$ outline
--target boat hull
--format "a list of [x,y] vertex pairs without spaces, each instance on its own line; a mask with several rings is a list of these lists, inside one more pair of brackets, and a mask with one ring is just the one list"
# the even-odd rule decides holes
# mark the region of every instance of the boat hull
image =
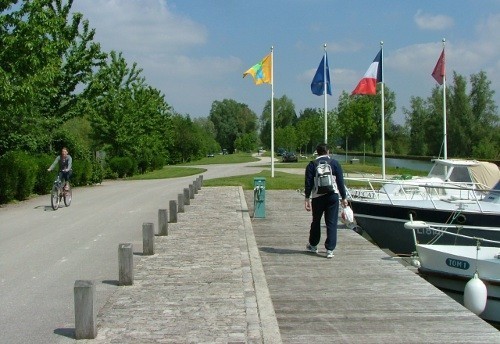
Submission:
[[[383,203],[374,201],[358,200],[351,200],[351,206],[353,210],[357,225],[361,227],[379,247],[388,249],[399,255],[407,255],[415,251],[415,245],[412,230],[404,228],[404,224],[410,220],[410,214],[414,220],[424,221],[430,225],[439,224],[451,224],[456,226],[447,231],[464,235],[500,241],[500,217],[498,212],[485,213],[487,212],[456,211],[451,205],[448,209],[437,209],[429,207],[417,207],[418,201],[412,206],[410,201],[405,204]],[[449,235],[443,235],[429,228],[416,230],[416,236],[419,243],[428,243],[434,240],[439,244],[462,245],[471,245],[470,240]]]
[[[428,245],[417,245],[417,251],[421,265],[418,272],[429,282],[463,305],[464,303],[464,290],[467,283],[477,271],[481,280],[485,283],[487,290],[487,297],[486,308],[479,316],[485,320],[496,323],[500,323],[500,259],[497,258],[500,252],[500,248],[496,247],[481,247],[478,252],[475,246]],[[475,258],[477,253],[478,260]]]

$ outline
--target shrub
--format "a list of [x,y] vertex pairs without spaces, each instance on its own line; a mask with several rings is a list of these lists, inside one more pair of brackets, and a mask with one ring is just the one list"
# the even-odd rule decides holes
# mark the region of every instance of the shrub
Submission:
[[71,179],[72,186],[83,186],[87,185],[91,183],[92,175],[92,166],[91,162],[84,160],[73,160],[73,165],[72,169],[73,171]]
[[0,158],[0,180],[4,181],[0,185],[0,203],[6,203],[15,199],[20,200],[26,199],[32,194],[35,185],[38,167],[36,159],[25,153],[20,151],[13,151],[7,153]]
[[166,160],[164,157],[157,155],[153,158],[152,163],[152,168],[153,170],[162,169],[166,164]]
[[51,165],[55,157],[52,157],[48,155],[43,155],[36,158],[37,164],[37,175],[36,182],[34,188],[34,192],[41,195],[49,193],[52,187],[53,181],[55,180],[55,176],[54,172],[47,172],[47,168]]
[[92,162],[92,173],[90,183],[93,184],[98,184],[102,183],[104,176],[104,169],[101,164],[96,158]]
[[132,176],[134,171],[134,167],[135,165],[133,160],[129,157],[114,157],[110,159],[109,163],[109,167],[111,171],[116,173],[119,178],[122,178],[128,176]]

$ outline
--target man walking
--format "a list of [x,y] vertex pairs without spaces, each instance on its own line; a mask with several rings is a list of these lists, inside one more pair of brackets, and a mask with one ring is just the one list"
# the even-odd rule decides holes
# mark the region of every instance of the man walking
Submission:
[[[343,207],[347,206],[346,191],[343,178],[343,172],[339,162],[329,157],[329,150],[327,144],[319,144],[316,149],[318,157],[307,165],[305,172],[305,209],[312,212],[312,221],[310,226],[309,241],[306,247],[307,252],[318,253],[317,245],[319,244],[321,236],[321,219],[324,214],[325,221],[327,229],[325,244],[327,258],[333,258],[337,240],[337,227],[339,207],[340,201]],[[327,170],[326,174],[320,175],[323,170]]]

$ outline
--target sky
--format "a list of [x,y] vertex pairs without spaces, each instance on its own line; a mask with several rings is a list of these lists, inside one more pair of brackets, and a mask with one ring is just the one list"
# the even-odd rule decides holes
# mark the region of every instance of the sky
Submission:
[[306,108],[324,108],[324,97],[311,94],[310,83],[323,56],[326,43],[333,95],[327,98],[328,111],[336,108],[341,91],[351,92],[363,76],[383,44],[384,84],[396,94],[397,112],[392,116],[395,122],[403,125],[405,120],[403,108],[409,108],[410,98],[418,96],[426,99],[437,84],[431,74],[445,44],[447,83],[451,84],[453,71],[469,79],[470,75],[485,71],[495,93],[495,102],[500,106],[500,0],[423,0],[417,1],[377,0],[251,0],[75,0],[73,10],[82,13],[96,31],[95,39],[107,53],[112,50],[121,52],[131,65],[134,61],[141,68],[147,84],[162,91],[166,101],[176,112],[193,118],[208,117],[213,102],[231,99],[247,105],[260,117],[266,102],[271,98],[271,85],[265,84],[256,86],[250,76],[242,78],[244,72],[259,61],[273,49],[274,59],[274,97],[279,98],[285,95],[294,103],[297,115]]

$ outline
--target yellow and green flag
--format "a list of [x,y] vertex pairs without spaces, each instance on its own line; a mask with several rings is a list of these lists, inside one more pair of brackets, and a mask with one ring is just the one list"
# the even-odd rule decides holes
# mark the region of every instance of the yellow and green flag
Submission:
[[268,54],[258,63],[253,66],[244,73],[243,74],[243,79],[247,75],[251,75],[253,78],[256,85],[267,83],[272,84],[271,70],[272,68],[272,59],[271,54]]

